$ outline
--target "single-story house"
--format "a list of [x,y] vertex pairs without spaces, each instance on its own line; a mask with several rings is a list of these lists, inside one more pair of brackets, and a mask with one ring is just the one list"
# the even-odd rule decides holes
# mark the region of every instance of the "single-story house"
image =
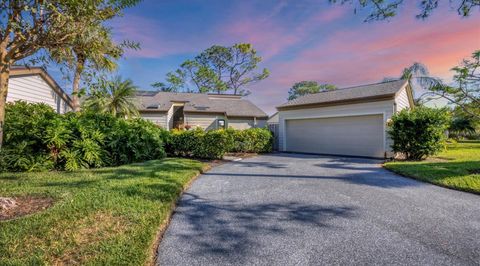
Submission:
[[10,71],[8,87],[7,102],[19,101],[19,100],[31,103],[44,103],[52,107],[57,112],[62,114],[72,110],[72,102],[69,96],[43,68],[39,67],[28,67],[30,68],[15,66]]
[[246,129],[254,127],[265,127],[268,115],[250,101],[238,95],[224,94],[184,93],[168,92],[152,92],[142,91],[137,96],[137,102],[140,114],[143,118],[151,121],[164,128],[169,130],[175,128],[200,128],[207,130],[223,128]]
[[412,91],[408,82],[404,80],[357,86],[303,96],[283,104],[277,107],[279,118],[279,151],[319,154],[359,156],[381,158],[394,156],[390,147],[392,143],[386,131],[388,122],[394,113],[406,108],[414,107]]

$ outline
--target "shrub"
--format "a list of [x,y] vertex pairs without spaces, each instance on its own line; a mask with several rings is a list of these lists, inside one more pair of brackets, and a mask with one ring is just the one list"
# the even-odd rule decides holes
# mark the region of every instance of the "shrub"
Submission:
[[57,114],[48,106],[44,104],[28,104],[24,102],[18,102],[14,104],[8,104],[6,109],[5,142],[0,154],[0,166],[2,171],[38,171],[54,169],[71,171],[77,169],[110,166],[163,158],[165,154],[162,137],[163,130],[152,123],[142,119],[127,120],[115,117],[109,114],[88,113],[68,113],[64,115]]
[[222,130],[224,129],[205,131],[198,128],[194,130],[174,130],[169,134],[162,131],[162,137],[165,141],[168,153],[177,156],[198,158],[207,159],[215,159],[222,158],[226,152],[252,152],[259,153],[268,152],[272,151],[273,137],[271,133],[268,129],[255,128],[243,130],[236,130],[232,129]]
[[223,130],[216,130],[206,131],[206,132],[199,128],[198,129],[185,131],[186,130],[173,130],[169,138],[169,153],[178,156],[199,158],[206,159],[217,159],[222,158],[230,145],[229,143],[229,135]]
[[399,152],[404,154],[407,160],[419,160],[423,159],[427,156],[433,155],[440,151],[444,146],[444,142],[446,139],[446,132],[450,118],[448,112],[444,109],[438,109],[423,107],[419,107],[412,110],[403,110],[393,116],[388,132],[393,141],[392,148],[394,152]]
[[60,117],[51,107],[43,103],[31,104],[22,101],[18,101],[17,103],[6,103],[6,113],[4,131],[4,143],[0,155],[0,166],[2,171],[32,171],[49,170],[54,167],[50,157],[49,147],[45,142],[45,136],[49,136],[50,128],[58,124]]
[[233,138],[233,143],[229,147],[229,152],[243,152],[260,153],[264,153],[271,152],[273,148],[273,135],[268,129],[264,128],[249,128],[251,129],[241,130],[228,129],[227,131],[229,135]]

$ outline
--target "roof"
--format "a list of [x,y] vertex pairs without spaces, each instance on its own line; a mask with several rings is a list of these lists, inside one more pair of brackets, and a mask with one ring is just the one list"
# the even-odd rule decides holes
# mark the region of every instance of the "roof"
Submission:
[[165,112],[169,110],[174,103],[184,103],[184,112],[215,113],[219,113],[234,117],[255,117],[268,118],[267,114],[251,102],[238,95],[226,94],[213,94],[191,93],[158,92],[152,96],[143,92],[136,95],[137,101],[138,99],[137,105],[140,111],[147,112]]
[[331,91],[321,92],[313,94],[305,95],[278,106],[277,109],[286,109],[290,107],[295,107],[312,105],[336,103],[340,104],[349,101],[359,101],[376,99],[381,98],[394,97],[396,93],[406,86],[408,82],[407,80],[393,80],[395,81],[390,81],[372,84],[343,88]]
[[9,76],[14,77],[31,76],[40,75],[55,92],[73,109],[72,101],[70,97],[58,84],[48,73],[44,68],[40,67],[31,67],[17,66],[13,66],[10,70]]

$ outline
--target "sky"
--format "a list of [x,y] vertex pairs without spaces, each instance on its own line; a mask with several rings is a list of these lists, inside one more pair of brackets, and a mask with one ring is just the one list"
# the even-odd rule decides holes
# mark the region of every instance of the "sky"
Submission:
[[460,18],[448,1],[442,1],[440,7],[426,20],[415,19],[419,9],[410,1],[399,9],[397,16],[386,21],[364,22],[369,10],[357,10],[356,14],[352,5],[329,4],[327,0],[175,0],[144,0],[135,7],[126,10],[124,16],[110,22],[116,41],[126,39],[140,43],[141,50],[127,52],[119,63],[118,74],[125,78],[130,78],[142,89],[149,90],[154,82],[163,81],[167,72],[175,70],[185,60],[193,57],[212,45],[232,45],[236,43],[251,43],[263,59],[258,69],[267,68],[272,72],[268,78],[247,88],[253,93],[247,97],[270,115],[275,112],[275,107],[286,101],[288,89],[296,82],[304,80],[313,80],[323,83],[330,83],[342,87],[379,82],[385,77],[398,77],[404,68],[417,61],[426,64],[432,75],[448,80],[452,78],[451,68],[470,56],[473,51],[480,48],[480,11],[476,9],[469,18]]

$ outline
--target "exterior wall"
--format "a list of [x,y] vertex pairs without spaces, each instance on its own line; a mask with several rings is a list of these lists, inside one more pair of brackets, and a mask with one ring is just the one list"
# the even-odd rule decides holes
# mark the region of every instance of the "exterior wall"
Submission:
[[265,128],[267,125],[267,119],[257,119],[257,123],[256,127],[259,128]]
[[172,129],[173,127],[173,119],[174,105],[172,105],[168,111],[166,115],[166,124],[165,128],[168,130]]
[[278,112],[276,113],[269,118],[267,122],[269,124],[278,124],[279,122],[279,114]]
[[252,117],[251,119],[245,118],[229,118],[228,121],[228,127],[230,127],[234,129],[240,129],[238,130],[248,129],[254,127],[254,120]]
[[313,118],[339,117],[346,116],[377,114],[382,114],[384,122],[384,137],[385,141],[384,146],[388,157],[392,156],[390,145],[392,144],[386,132],[386,124],[388,119],[390,119],[394,111],[394,101],[392,100],[344,105],[322,107],[314,108],[291,110],[287,110],[279,111],[279,151],[285,151],[286,143],[286,120],[292,119]]
[[50,106],[59,113],[64,113],[72,110],[64,99],[60,97],[50,85],[39,75],[30,75],[32,76],[10,77],[9,82],[8,93],[7,98],[7,102],[12,102],[22,100],[31,103],[44,103]]
[[196,128],[199,127],[205,130],[208,130],[217,129],[217,119],[224,119],[223,115],[212,114],[186,113],[185,114],[185,124],[191,126],[192,128]]
[[398,94],[396,98],[395,99],[396,107],[396,111],[400,111],[407,108],[410,108],[410,104],[409,99],[406,88],[403,88]]
[[140,113],[140,116],[145,119],[151,121],[157,125],[158,125],[163,128],[168,129],[167,126],[167,113],[163,112],[143,112],[145,113]]

